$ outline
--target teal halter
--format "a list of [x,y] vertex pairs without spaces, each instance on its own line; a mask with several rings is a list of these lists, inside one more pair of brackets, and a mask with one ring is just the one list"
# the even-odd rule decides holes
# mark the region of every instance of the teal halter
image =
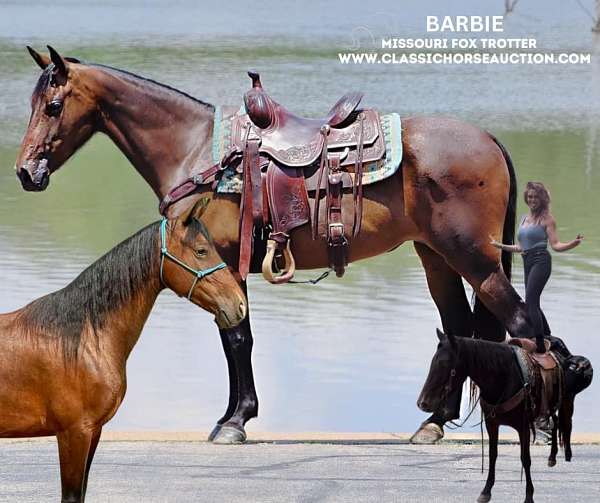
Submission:
[[168,252],[167,248],[166,231],[167,219],[163,218],[160,224],[161,252],[160,271],[160,281],[166,288],[167,286],[163,278],[163,269],[165,257],[171,260],[195,276],[194,280],[187,295],[187,299],[190,300],[193,292],[199,280],[217,271],[227,267],[224,262],[210,268],[202,270],[197,270],[189,266],[179,259]]

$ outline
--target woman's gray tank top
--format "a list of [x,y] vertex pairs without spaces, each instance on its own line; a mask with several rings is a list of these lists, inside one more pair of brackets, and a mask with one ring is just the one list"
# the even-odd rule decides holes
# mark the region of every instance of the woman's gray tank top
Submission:
[[520,246],[523,251],[527,251],[536,248],[541,248],[545,249],[547,246],[548,238],[546,230],[544,225],[537,224],[524,226],[526,215],[521,218],[520,226],[518,230],[517,236]]

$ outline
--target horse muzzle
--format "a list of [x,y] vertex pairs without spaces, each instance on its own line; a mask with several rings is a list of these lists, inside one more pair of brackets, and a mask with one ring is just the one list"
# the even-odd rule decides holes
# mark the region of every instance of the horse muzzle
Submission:
[[16,168],[17,176],[21,183],[24,190],[28,191],[37,192],[43,191],[48,187],[50,179],[50,171],[48,167],[48,158],[41,158],[43,159],[29,161],[24,165],[19,168]]
[[247,312],[247,306],[245,300],[241,300],[238,305],[236,309],[231,310],[225,309],[219,309],[215,316],[215,320],[219,328],[224,329],[233,328],[237,326],[246,318]]

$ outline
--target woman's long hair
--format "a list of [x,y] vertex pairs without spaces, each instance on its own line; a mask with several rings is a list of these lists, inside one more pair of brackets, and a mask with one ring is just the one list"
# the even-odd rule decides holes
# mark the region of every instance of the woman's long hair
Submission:
[[526,186],[524,193],[524,201],[528,206],[527,196],[530,191],[532,191],[536,194],[540,201],[540,208],[534,213],[532,212],[535,218],[539,220],[546,216],[550,213],[550,194],[544,184],[540,182],[535,182],[529,181]]

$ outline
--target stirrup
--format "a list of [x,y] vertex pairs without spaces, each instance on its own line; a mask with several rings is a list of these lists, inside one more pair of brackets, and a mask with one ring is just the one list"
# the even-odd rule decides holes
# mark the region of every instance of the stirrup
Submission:
[[290,249],[290,240],[288,239],[285,247],[283,250],[284,266],[280,274],[278,276],[273,270],[273,263],[275,259],[275,253],[278,248],[278,242],[272,239],[268,239],[266,248],[267,252],[262,264],[262,273],[264,278],[271,283],[276,284],[282,284],[288,282],[293,276],[295,272],[295,261]]

